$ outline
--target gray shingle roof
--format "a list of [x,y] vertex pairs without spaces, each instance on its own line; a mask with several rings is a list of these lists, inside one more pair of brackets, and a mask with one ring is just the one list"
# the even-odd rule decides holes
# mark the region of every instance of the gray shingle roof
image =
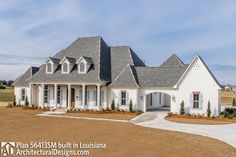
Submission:
[[112,82],[120,73],[128,64],[136,66],[145,66],[145,65],[141,60],[130,48],[131,47],[125,46],[115,46],[117,47],[112,47],[110,48],[111,58],[111,76]]
[[[83,56],[91,59],[87,60],[91,61],[92,58],[93,64],[93,67],[85,74],[79,74],[77,70],[77,66],[74,66],[73,70],[68,74],[62,74],[61,71],[61,66],[59,65],[55,73],[53,74],[46,74],[45,69],[46,65],[43,65],[40,69],[31,79],[32,82],[78,82],[76,83],[85,82],[91,82],[95,83],[103,81],[105,81],[109,82],[109,76],[106,75],[105,72],[101,72],[100,66],[99,63],[103,65],[107,64],[103,62],[108,62],[107,58],[109,58],[109,52],[101,50],[105,47],[100,37],[86,37],[84,38],[79,38],[70,45],[65,49],[56,54],[53,58],[61,59],[65,57],[70,58],[75,58],[77,59]],[[101,58],[100,55],[104,56],[106,57]],[[106,70],[107,67],[103,68]]]
[[76,63],[76,59],[71,57],[65,57],[68,61],[70,63],[75,64]]
[[135,88],[139,87],[136,81],[136,79],[133,73],[133,69],[132,69],[131,65],[128,64],[115,79],[110,85],[112,87],[126,88],[131,87],[131,88]]
[[13,85],[16,87],[28,87],[29,85],[29,81],[30,83],[29,79],[39,70],[39,67],[30,67],[26,72],[16,79]]
[[92,58],[83,56],[81,57],[88,63],[93,64]]
[[164,62],[159,66],[161,67],[179,67],[184,66],[184,64],[179,58],[177,55],[174,54],[170,57]]
[[185,71],[187,69],[188,65],[183,65],[185,66],[177,67],[135,67],[140,88],[141,87],[173,87],[178,81],[181,77]]
[[58,64],[59,64],[60,60],[60,59],[52,57],[49,57],[49,58],[53,63]]

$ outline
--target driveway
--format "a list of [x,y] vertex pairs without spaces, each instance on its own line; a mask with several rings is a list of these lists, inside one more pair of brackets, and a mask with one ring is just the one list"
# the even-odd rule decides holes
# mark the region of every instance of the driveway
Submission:
[[236,123],[232,124],[218,125],[208,125],[190,124],[186,124],[171,122],[164,119],[164,118],[167,114],[167,112],[159,111],[155,111],[157,112],[147,112],[131,120],[132,123],[136,125],[153,128],[162,129],[166,130],[183,132],[193,134],[205,136],[217,139],[225,142],[231,145],[235,148],[236,148]]

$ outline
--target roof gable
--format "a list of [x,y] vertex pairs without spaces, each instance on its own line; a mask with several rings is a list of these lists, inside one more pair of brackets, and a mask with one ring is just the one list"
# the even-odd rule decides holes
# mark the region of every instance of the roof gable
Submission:
[[215,82],[219,89],[220,89],[222,88],[220,84],[216,78],[206,64],[200,56],[196,54],[191,63],[185,71],[181,77],[178,81],[175,86],[175,88],[177,88],[181,82],[182,82],[190,70],[193,66],[195,62],[195,61],[199,60],[203,65],[205,69],[206,68],[207,71],[212,78],[214,82]]
[[24,87],[28,87],[29,85],[30,78],[39,70],[39,67],[30,67],[26,72],[16,79],[13,85],[16,86]]
[[161,67],[179,67],[184,66],[184,64],[179,58],[176,54],[174,54],[170,57],[164,62],[159,66]]
[[131,65],[128,64],[115,79],[110,85],[112,87],[126,88],[129,87],[134,88],[138,88],[139,86],[137,82],[136,81],[136,76],[134,76],[133,69],[132,70]]

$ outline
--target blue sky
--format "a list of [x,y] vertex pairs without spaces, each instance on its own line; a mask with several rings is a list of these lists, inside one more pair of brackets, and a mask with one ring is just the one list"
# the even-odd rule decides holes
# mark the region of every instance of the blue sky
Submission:
[[14,79],[26,70],[30,66],[40,66],[47,56],[51,56],[67,46],[78,37],[89,36],[102,36],[108,45],[129,45],[149,66],[157,66],[172,54],[175,53],[186,63],[190,63],[196,53],[200,54],[217,78],[223,84],[236,84],[236,1],[206,0],[207,1],[193,0],[151,0],[147,1],[143,0],[120,0],[116,1],[106,0],[74,0],[2,0],[0,2],[0,79]]

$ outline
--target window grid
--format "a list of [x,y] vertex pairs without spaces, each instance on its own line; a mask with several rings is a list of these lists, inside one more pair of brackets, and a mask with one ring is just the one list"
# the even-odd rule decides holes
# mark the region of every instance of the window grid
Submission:
[[126,91],[121,91],[121,105],[126,105]]
[[200,99],[200,93],[198,92],[194,92],[193,95],[193,108],[195,109],[199,108],[200,101],[199,97]]

